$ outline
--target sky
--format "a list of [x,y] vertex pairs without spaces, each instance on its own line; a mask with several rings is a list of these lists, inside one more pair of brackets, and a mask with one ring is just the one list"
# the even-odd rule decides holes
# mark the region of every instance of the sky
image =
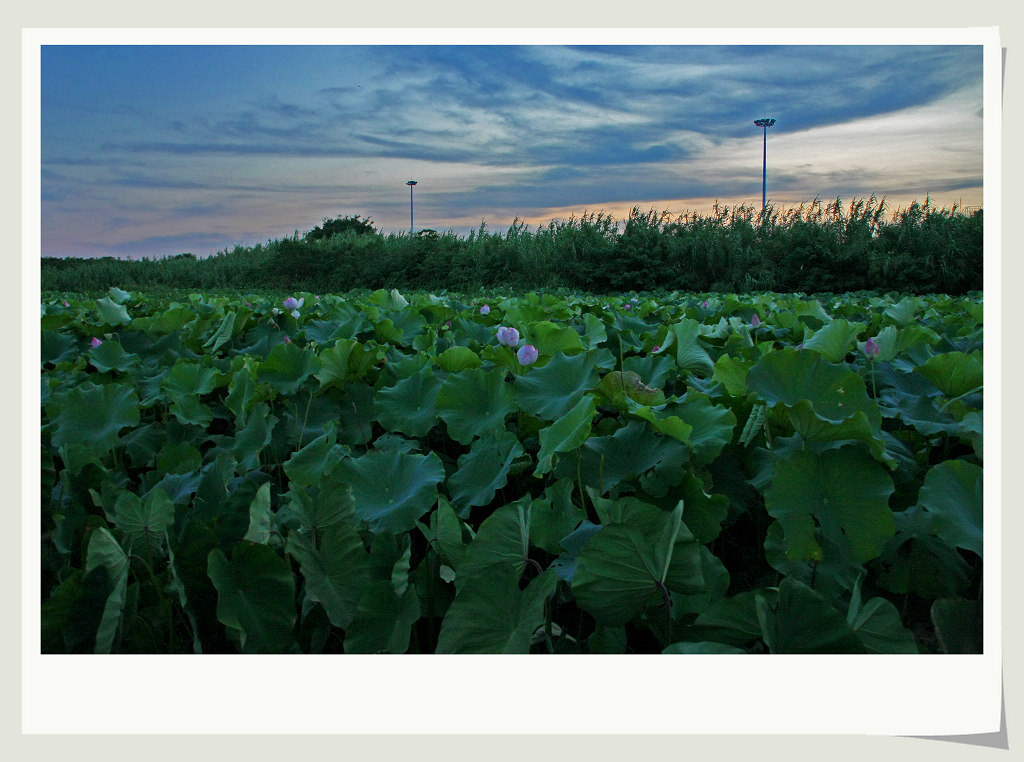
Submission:
[[[533,227],[588,212],[604,212],[623,220],[631,209],[707,213],[713,204],[761,206],[763,159],[766,163],[768,203],[785,208],[813,201],[884,197],[890,211],[929,197],[936,206],[982,207],[982,45],[632,45],[628,46],[486,45],[43,45],[40,51],[41,254],[45,256],[155,258],[189,252],[199,257],[307,232],[329,218],[360,215],[385,233],[410,231],[410,190],[405,181],[413,179],[413,226],[466,234],[484,223],[490,232],[504,232],[516,217]],[[776,118],[766,137],[754,119]]]

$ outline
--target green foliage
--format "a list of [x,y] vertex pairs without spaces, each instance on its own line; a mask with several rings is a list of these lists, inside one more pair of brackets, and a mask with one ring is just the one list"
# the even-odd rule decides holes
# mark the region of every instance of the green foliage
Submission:
[[97,259],[42,259],[42,289],[102,294],[95,304],[95,321],[109,325],[124,324],[131,306],[107,292],[111,288],[152,290],[163,287],[211,289],[334,291],[389,288],[462,291],[481,288],[568,288],[604,293],[638,290],[733,291],[775,290],[825,294],[858,291],[965,294],[982,288],[983,215],[915,203],[886,217],[886,203],[873,197],[842,204],[840,199],[788,209],[716,206],[709,214],[672,215],[634,207],[622,223],[601,212],[553,221],[532,231],[517,218],[504,234],[488,232],[485,225],[463,237],[433,230],[383,235],[358,215],[328,219],[307,233],[199,258],[191,254],[139,260]]
[[[983,319],[982,296],[830,295],[639,291],[601,296],[563,290],[510,294],[505,288],[471,292],[378,290],[346,293],[151,294],[117,286],[99,296],[47,295],[41,303],[41,642],[45,653],[862,653],[971,652],[980,648],[983,574]],[[659,218],[637,214],[621,248],[607,219],[587,218],[567,227],[582,252],[620,252],[623,274],[643,265],[643,246],[672,227]],[[541,351],[536,363],[525,366],[497,339],[499,326],[510,326]],[[343,232],[297,245],[330,248],[383,236]],[[518,226],[509,238],[473,235],[481,250],[517,245],[528,233]],[[404,237],[409,250],[443,245],[444,234]],[[725,277],[716,262],[689,262],[704,279]],[[748,247],[759,228],[737,224]]]

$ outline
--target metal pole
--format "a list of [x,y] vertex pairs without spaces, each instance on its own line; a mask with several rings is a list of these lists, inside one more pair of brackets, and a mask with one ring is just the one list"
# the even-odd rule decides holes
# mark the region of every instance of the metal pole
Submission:
[[762,194],[762,212],[766,207],[766,142],[767,128],[773,125],[777,121],[773,118],[764,118],[762,119],[754,120],[755,125],[763,127],[763,171]]
[[408,180],[407,184],[410,188],[410,235],[414,235],[413,212],[413,186],[417,184],[417,181],[413,180]]
[[762,210],[766,209],[766,140],[767,126],[765,123],[763,135],[763,174],[762,197]]

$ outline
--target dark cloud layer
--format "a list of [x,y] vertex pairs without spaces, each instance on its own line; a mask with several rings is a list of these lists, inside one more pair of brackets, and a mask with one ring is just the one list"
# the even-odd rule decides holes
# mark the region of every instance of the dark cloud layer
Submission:
[[[265,206],[240,203],[239,189],[268,187],[309,198],[304,216],[319,220],[330,197],[365,199],[365,207],[346,210],[400,227],[407,211],[404,178],[420,177],[419,195],[432,221],[517,210],[727,196],[760,191],[761,134],[752,119],[769,115],[779,120],[769,133],[774,187],[813,198],[827,180],[839,193],[884,176],[880,158],[866,170],[850,159],[845,175],[843,150],[852,150],[843,126],[881,124],[870,145],[889,146],[890,162],[908,161],[899,193],[980,184],[981,46],[431,46],[316,47],[186,46],[146,47],[44,46],[42,54],[42,213],[52,254],[60,255],[58,229],[67,220],[71,237],[81,218],[132,209],[142,221],[160,218],[161,209],[191,209],[195,231],[213,228],[209,214],[232,209],[239,232],[266,218]],[[930,175],[908,159],[906,146],[941,134],[944,118],[976,131],[947,154],[964,154],[952,168],[936,155]],[[145,247],[183,244],[188,233],[146,236]],[[271,222],[287,234],[298,208],[288,206]],[[189,248],[199,252],[214,239],[197,231]],[[897,191],[895,186],[864,189],[880,195]],[[921,112],[924,123],[899,116]],[[796,140],[808,135],[805,155]]]

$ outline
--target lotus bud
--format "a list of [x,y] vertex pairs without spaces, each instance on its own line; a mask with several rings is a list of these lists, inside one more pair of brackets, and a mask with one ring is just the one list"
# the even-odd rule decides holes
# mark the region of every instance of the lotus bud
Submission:
[[283,339],[284,343],[287,344],[293,343],[292,342],[290,338],[287,334],[286,334]]
[[497,333],[498,342],[503,345],[511,347],[518,345],[520,338],[519,333],[515,328],[503,326],[498,328]]
[[300,314],[298,310],[303,306],[304,298],[300,298],[297,300],[293,297],[288,297],[283,303],[284,308],[291,311],[292,316],[297,319],[299,318]]
[[872,360],[880,354],[880,348],[873,338],[869,338],[863,345],[863,349],[865,356]]
[[517,353],[517,357],[521,365],[525,366],[530,365],[536,362],[538,358],[538,351],[535,346],[527,344],[520,348]]
[[754,314],[751,320],[751,326],[756,329],[761,325],[761,321],[757,313]]
[[480,308],[480,314],[485,315],[489,314],[490,310],[489,305],[486,304],[481,307]]
[[103,342],[97,338],[96,337],[92,337],[90,343],[90,344],[92,348],[96,348],[100,346]]

